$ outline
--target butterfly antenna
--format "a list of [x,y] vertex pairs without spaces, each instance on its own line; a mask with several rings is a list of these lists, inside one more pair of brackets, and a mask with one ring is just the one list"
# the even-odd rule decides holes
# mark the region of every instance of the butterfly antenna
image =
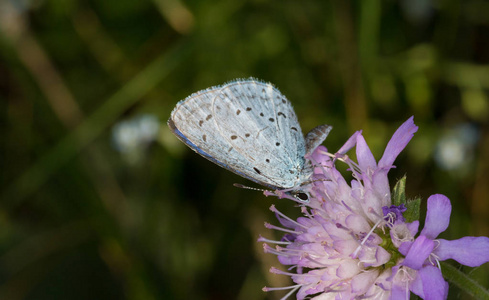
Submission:
[[238,183],[234,183],[233,186],[244,189],[259,191],[263,192],[268,190],[262,189],[251,187],[246,186]]

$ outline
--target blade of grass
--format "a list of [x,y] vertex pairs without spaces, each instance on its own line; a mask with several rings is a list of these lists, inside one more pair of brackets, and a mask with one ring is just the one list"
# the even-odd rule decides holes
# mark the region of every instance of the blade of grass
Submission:
[[4,205],[11,206],[17,205],[37,191],[43,184],[47,182],[52,175],[67,162],[72,159],[85,147],[93,141],[103,132],[125,111],[137,102],[160,82],[186,57],[191,53],[192,46],[187,42],[182,42],[157,58],[147,67],[143,70],[124,86],[105,101],[93,114],[89,116],[76,128],[63,138],[18,178],[9,187],[2,195],[2,201]]
[[475,280],[471,278],[460,270],[453,266],[445,262],[441,262],[443,275],[449,282],[457,286],[468,294],[472,296],[477,299],[489,299],[489,291]]

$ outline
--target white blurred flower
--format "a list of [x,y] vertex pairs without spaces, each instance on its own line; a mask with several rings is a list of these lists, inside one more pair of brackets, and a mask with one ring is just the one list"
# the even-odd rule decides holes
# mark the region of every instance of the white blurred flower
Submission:
[[435,160],[439,167],[446,170],[453,170],[458,169],[464,166],[473,159],[474,148],[479,138],[479,133],[476,127],[470,124],[464,123],[466,124],[461,124],[442,135],[440,139],[438,140],[435,152]]
[[114,126],[112,132],[112,138],[115,149],[121,153],[124,157],[127,160],[131,163],[137,163],[142,157],[146,148],[156,139],[160,128],[160,124],[156,116],[149,114],[143,114],[132,119],[121,121]]

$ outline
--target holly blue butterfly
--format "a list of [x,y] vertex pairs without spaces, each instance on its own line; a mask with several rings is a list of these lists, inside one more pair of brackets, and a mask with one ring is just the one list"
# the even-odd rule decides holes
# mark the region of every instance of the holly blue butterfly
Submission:
[[196,92],[178,103],[172,112],[168,124],[175,135],[190,148],[207,159],[237,174],[264,186],[277,190],[295,190],[307,181],[312,174],[313,169],[311,163],[304,158],[324,141],[332,127],[328,125],[321,125],[315,128],[304,137],[292,106],[283,94],[271,84],[255,79],[237,80]]

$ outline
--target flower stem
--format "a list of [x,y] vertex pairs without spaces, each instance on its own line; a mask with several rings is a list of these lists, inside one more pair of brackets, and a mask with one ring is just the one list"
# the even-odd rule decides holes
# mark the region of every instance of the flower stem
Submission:
[[455,267],[445,262],[441,262],[442,267],[442,271],[444,278],[448,280],[448,281],[467,293],[477,299],[485,299],[489,300],[489,291],[482,286],[480,284],[463,272]]

